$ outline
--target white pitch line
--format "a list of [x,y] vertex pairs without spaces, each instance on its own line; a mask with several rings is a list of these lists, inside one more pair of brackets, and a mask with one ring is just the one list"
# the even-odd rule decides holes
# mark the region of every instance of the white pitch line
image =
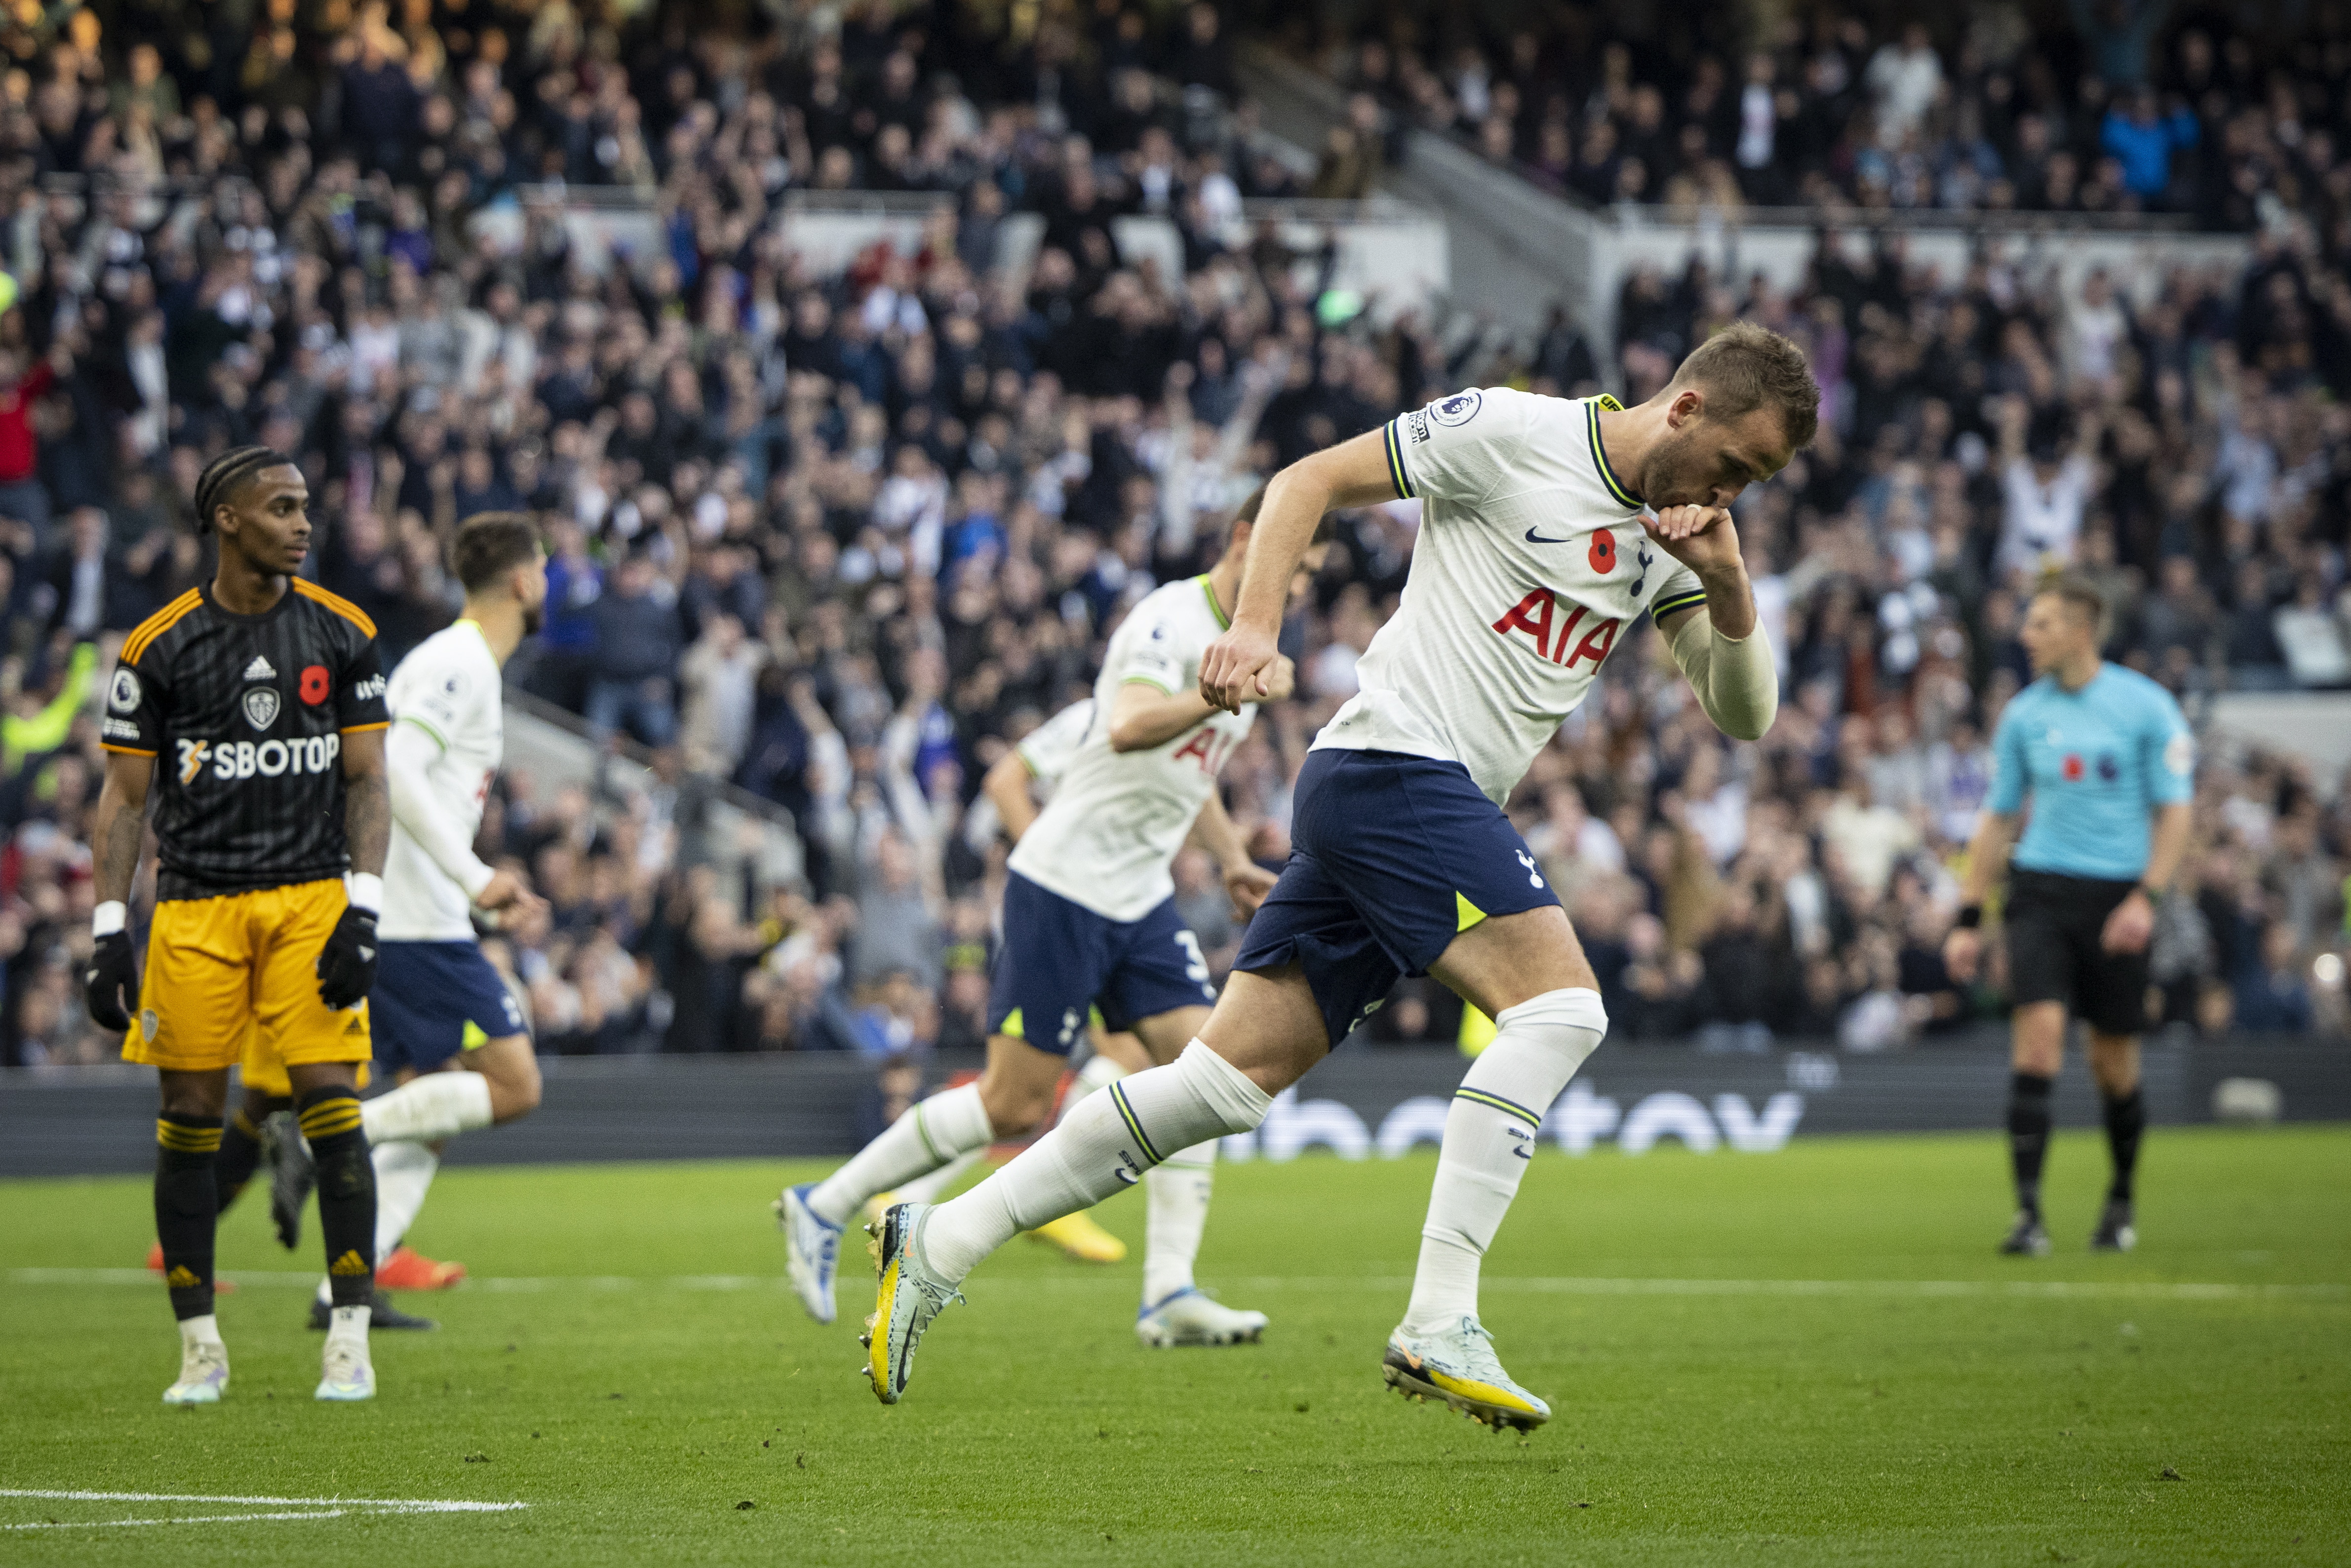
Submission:
[[75,1501],[196,1502],[252,1507],[331,1508],[364,1508],[414,1512],[494,1512],[524,1510],[530,1505],[520,1501],[501,1502],[458,1500],[377,1499],[336,1497],[307,1498],[206,1494],[166,1494],[130,1491],[0,1488],[0,1497]]
[[101,1521],[51,1521],[0,1525],[0,1530],[19,1531],[83,1529],[191,1524],[204,1522],[236,1522],[299,1520],[323,1520],[343,1517],[347,1511],[338,1509],[320,1511],[250,1512],[231,1514],[152,1518],[129,1518]]
[[[1970,1298],[2216,1301],[2273,1300],[2341,1301],[2351,1297],[2351,1287],[2341,1283],[2250,1283],[2174,1281],[1970,1281],[1490,1277],[1483,1284],[1496,1291],[1570,1295]],[[491,1277],[471,1278],[464,1287],[468,1292],[522,1293],[675,1289],[704,1291],[781,1291],[785,1281],[774,1277],[741,1275]],[[1231,1289],[1395,1293],[1411,1288],[1409,1277],[1266,1277],[1229,1280]],[[156,1276],[139,1269],[19,1269],[7,1270],[8,1282],[26,1285],[155,1285]],[[222,1277],[252,1286],[316,1288],[318,1274],[285,1271],[238,1271]],[[1054,1288],[1128,1287],[1121,1275],[1032,1276],[1022,1283]]]

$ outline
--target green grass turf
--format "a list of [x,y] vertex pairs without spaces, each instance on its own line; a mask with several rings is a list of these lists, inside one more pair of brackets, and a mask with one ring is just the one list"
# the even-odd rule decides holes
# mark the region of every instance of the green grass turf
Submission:
[[[2007,1218],[1998,1144],[1986,1136],[1805,1140],[1775,1155],[1539,1156],[1489,1265],[1486,1316],[1515,1375],[1552,1400],[1558,1417],[1524,1442],[1386,1393],[1375,1370],[1383,1338],[1402,1309],[1431,1162],[1226,1166],[1201,1267],[1204,1281],[1274,1319],[1261,1347],[1146,1352],[1131,1336],[1144,1208],[1131,1194],[1099,1211],[1138,1257],[1091,1270],[1020,1241],[983,1269],[925,1344],[906,1403],[881,1409],[854,1369],[870,1279],[848,1273],[841,1326],[814,1328],[785,1292],[767,1205],[784,1169],[747,1164],[448,1172],[414,1234],[424,1251],[469,1261],[477,1278],[454,1293],[406,1300],[443,1318],[439,1334],[376,1337],[381,1395],[371,1406],[315,1405],[318,1349],[297,1283],[256,1273],[221,1306],[235,1380],[221,1407],[162,1408],[176,1351],[161,1286],[39,1281],[15,1270],[135,1267],[150,1235],[143,1180],[0,1183],[0,1487],[190,1493],[524,1500],[519,1512],[0,1531],[0,1563],[2338,1563],[2350,1559],[2351,1129],[2158,1131],[2142,1177],[2143,1246],[2127,1259],[2085,1253],[2105,1158],[2093,1136],[2062,1136],[2052,1156],[2053,1258],[2032,1263],[1991,1255]],[[0,1524],[220,1513],[214,1505],[0,1499]],[[224,1224],[225,1270],[287,1270],[256,1192]],[[1692,1291],[1561,1285],[1564,1279],[1890,1281],[1869,1289]],[[2083,1282],[2080,1292],[2007,1293],[2012,1281]]]

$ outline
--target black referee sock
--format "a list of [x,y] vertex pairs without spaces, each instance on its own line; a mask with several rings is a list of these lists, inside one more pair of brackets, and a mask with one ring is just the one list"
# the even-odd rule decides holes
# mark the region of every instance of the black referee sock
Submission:
[[157,1121],[158,1159],[152,1196],[157,1235],[162,1248],[165,1277],[175,1318],[183,1322],[214,1313],[214,1232],[218,1208],[214,1162],[223,1136],[221,1119],[164,1113]]
[[2132,1200],[2136,1164],[2146,1124],[2146,1113],[2142,1089],[2135,1086],[2126,1096],[2104,1098],[2104,1119],[2110,1149],[2114,1174],[2108,1195],[2110,1200],[2128,1201]]
[[313,1091],[298,1098],[298,1120],[316,1163],[318,1197],[333,1306],[356,1307],[369,1304],[372,1296],[377,1198],[372,1166],[361,1123],[360,1101],[350,1089],[332,1088]]
[[262,1153],[259,1130],[241,1106],[232,1113],[224,1130],[214,1166],[219,1212],[233,1205],[258,1166]]
[[2039,1216],[2039,1187],[2052,1123],[2051,1100],[2054,1080],[2045,1075],[2019,1071],[2013,1073],[2008,1117],[2011,1166],[2020,1209]]

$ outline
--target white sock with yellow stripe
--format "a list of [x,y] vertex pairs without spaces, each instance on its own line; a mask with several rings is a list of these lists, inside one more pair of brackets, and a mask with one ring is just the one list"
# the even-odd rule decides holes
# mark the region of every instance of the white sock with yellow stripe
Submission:
[[1202,1142],[1258,1127],[1267,1113],[1272,1099],[1238,1069],[1195,1039],[1174,1063],[1129,1076],[1065,1109],[1060,1124],[1005,1166],[968,1192],[932,1210],[923,1239],[927,1266],[948,1280],[958,1280],[987,1255],[1019,1233],[1089,1207],[1141,1179],[1146,1170]]
[[1604,1036],[1607,1019],[1597,991],[1565,988],[1545,993],[1497,1015],[1498,1034],[1471,1064],[1448,1110],[1411,1298],[1403,1324],[1407,1333],[1428,1333],[1455,1327],[1463,1315],[1477,1313],[1480,1262],[1515,1195],[1547,1110]]
[[371,1146],[393,1142],[428,1143],[491,1125],[493,1119],[491,1092],[487,1079],[477,1073],[464,1070],[424,1073],[404,1084],[360,1103],[362,1126]]
[[943,1091],[919,1102],[809,1194],[808,1206],[820,1218],[834,1225],[843,1225],[871,1197],[944,1166],[967,1152],[983,1149],[993,1140],[994,1132],[977,1082]]

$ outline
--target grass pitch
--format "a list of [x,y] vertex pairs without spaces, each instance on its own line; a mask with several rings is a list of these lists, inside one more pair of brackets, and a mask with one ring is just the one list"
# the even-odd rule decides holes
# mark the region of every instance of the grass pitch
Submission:
[[[1020,1241],[984,1267],[924,1345],[905,1404],[883,1410],[854,1371],[870,1281],[845,1270],[841,1324],[818,1330],[780,1287],[780,1248],[766,1209],[786,1167],[741,1164],[446,1172],[414,1236],[424,1251],[470,1262],[474,1281],[409,1303],[444,1320],[438,1334],[376,1336],[381,1396],[370,1406],[315,1405],[319,1339],[302,1326],[315,1225],[298,1260],[275,1248],[257,1189],[224,1223],[224,1271],[246,1284],[221,1303],[235,1382],[218,1408],[163,1408],[177,1349],[161,1285],[91,1271],[135,1270],[152,1233],[144,1180],[0,1183],[0,1489],[174,1495],[183,1500],[1,1496],[0,1563],[2321,1563],[2351,1561],[2351,1129],[2157,1130],[2141,1182],[2142,1247],[2127,1259],[2086,1253],[2105,1160],[2095,1136],[2061,1136],[2052,1157],[2052,1259],[1994,1258],[2007,1215],[1999,1145],[1989,1136],[1802,1140],[1779,1155],[1539,1155],[1489,1264],[1484,1313],[1515,1376],[1552,1399],[1555,1420],[1524,1442],[1384,1391],[1376,1364],[1405,1296],[1431,1160],[1226,1166],[1201,1267],[1203,1282],[1274,1319],[1262,1346],[1146,1352],[1132,1337],[1144,1207],[1128,1194],[1098,1212],[1135,1250],[1125,1265],[1091,1270]],[[524,1502],[504,1512],[402,1512],[309,1499]]]

